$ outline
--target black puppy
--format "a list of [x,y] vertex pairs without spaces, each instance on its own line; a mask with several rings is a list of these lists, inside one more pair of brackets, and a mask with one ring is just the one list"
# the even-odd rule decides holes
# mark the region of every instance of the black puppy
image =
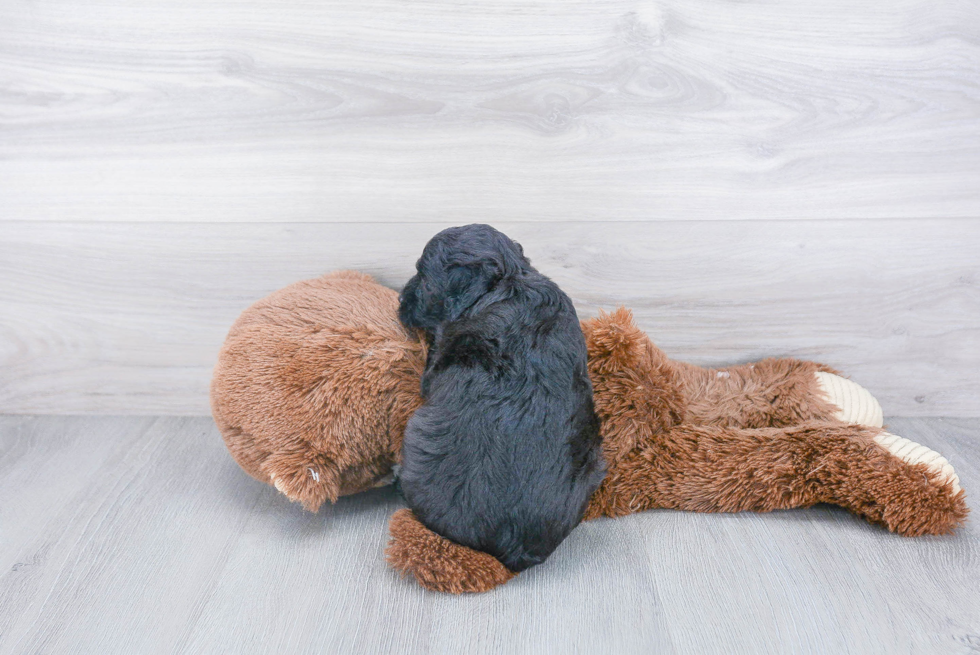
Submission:
[[421,384],[424,403],[409,420],[404,436],[399,484],[408,505],[423,524],[452,541],[491,554],[515,573],[544,561],[581,520],[588,501],[604,476],[598,421],[594,411],[585,340],[571,300],[552,282],[532,268],[520,245],[486,224],[445,229],[430,240],[417,263],[417,272],[400,294],[399,318],[406,327],[424,329],[431,346]]

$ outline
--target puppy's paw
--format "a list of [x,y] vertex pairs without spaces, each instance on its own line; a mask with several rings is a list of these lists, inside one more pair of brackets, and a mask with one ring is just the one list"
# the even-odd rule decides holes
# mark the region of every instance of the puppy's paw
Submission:
[[924,464],[942,484],[951,484],[952,492],[954,496],[961,490],[959,479],[950,463],[939,453],[907,439],[886,432],[882,432],[874,438],[876,442],[896,457],[911,465]]
[[883,414],[879,403],[866,389],[851,381],[831,373],[821,371],[816,373],[818,387],[827,400],[838,408],[836,418],[847,423],[858,424],[873,427],[883,427]]

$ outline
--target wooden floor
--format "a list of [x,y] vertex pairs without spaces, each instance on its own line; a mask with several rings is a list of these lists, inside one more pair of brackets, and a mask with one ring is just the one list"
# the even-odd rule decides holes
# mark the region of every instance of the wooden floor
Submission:
[[[0,417],[0,654],[65,653],[547,653],[967,653],[980,651],[980,532],[974,519],[953,537],[909,539],[896,536],[828,506],[762,515],[707,515],[658,510],[617,520],[603,519],[580,526],[548,562],[485,596],[454,597],[427,592],[387,568],[382,558],[387,518],[402,502],[389,488],[345,499],[313,516],[243,473],[229,457],[210,418],[68,417]],[[968,493],[980,488],[980,419],[906,419],[890,420],[891,430],[939,450],[953,462]]]

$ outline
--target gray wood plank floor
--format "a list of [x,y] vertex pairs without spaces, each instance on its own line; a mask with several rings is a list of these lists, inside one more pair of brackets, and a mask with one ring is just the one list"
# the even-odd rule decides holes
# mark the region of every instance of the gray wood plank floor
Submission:
[[[546,652],[683,653],[970,653],[980,649],[980,533],[974,520],[953,537],[909,539],[897,537],[833,507],[759,515],[707,515],[662,511],[581,525],[547,563],[486,596],[454,597],[427,592],[388,569],[382,559],[387,517],[402,503],[389,488],[361,494],[311,515],[240,471],[227,454],[211,421],[205,418],[49,417],[0,417],[0,653],[357,653],[542,653]],[[980,419],[895,419],[891,430],[939,450],[954,464],[968,493],[980,490]]]

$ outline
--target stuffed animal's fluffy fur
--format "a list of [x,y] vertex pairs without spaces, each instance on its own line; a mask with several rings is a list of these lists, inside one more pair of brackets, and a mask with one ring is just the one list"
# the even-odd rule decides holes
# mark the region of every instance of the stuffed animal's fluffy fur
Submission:
[[420,404],[419,383],[426,356],[426,345],[408,332],[397,319],[398,295],[360,272],[345,271],[293,284],[252,305],[232,326],[213,374],[211,389],[211,412],[235,460],[254,478],[270,484],[311,511],[316,511],[322,503],[390,481],[392,467],[398,458],[406,422]]
[[[968,511],[957,476],[940,454],[881,430],[881,410],[863,389],[815,363],[778,358],[724,369],[705,369],[670,360],[633,323],[629,311],[623,309],[582,322],[608,473],[587,508],[586,518],[623,515],[653,508],[671,508],[703,512],[768,511],[829,502],[906,536],[949,533],[964,522]],[[222,349],[211,386],[212,413],[231,453],[246,471],[314,511],[321,503],[383,482],[399,454],[404,426],[421,401],[419,386],[427,348],[397,322],[398,295],[361,274],[342,272],[291,285],[248,308],[236,322]],[[392,516],[388,562],[428,588],[451,592],[486,591],[515,575],[492,556],[453,543],[429,531],[405,508]]]
[[550,280],[532,268],[519,245],[487,224],[445,229],[428,242],[417,265],[418,273],[407,283],[401,295],[399,315],[405,326],[424,330],[431,346],[420,386],[424,402],[408,422],[403,441],[399,485],[406,502],[423,525],[454,542],[492,555],[515,573],[543,562],[581,520],[588,501],[603,479],[598,422],[593,405],[585,341],[571,300]]

